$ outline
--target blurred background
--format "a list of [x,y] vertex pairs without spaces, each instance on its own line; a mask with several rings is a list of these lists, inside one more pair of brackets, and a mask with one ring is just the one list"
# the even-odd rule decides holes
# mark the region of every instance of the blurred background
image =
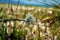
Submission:
[[0,40],[60,40],[60,2],[59,4],[60,0],[0,0]]

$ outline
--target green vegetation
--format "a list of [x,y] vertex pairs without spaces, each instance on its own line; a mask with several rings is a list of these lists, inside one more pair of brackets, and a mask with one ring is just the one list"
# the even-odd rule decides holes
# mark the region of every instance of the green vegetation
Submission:
[[[54,9],[54,8],[50,9],[49,8],[40,8],[40,7],[37,7],[37,8],[33,7],[34,9],[33,10],[28,10],[29,8],[32,8],[28,6],[27,7],[25,6],[27,9],[23,10],[23,8],[21,8],[14,11],[14,10],[12,11],[11,8],[8,8],[7,7],[6,8],[4,7],[4,8],[0,8],[0,20],[5,20],[5,19],[12,19],[12,18],[25,19],[26,18],[26,16],[29,13],[32,14],[35,18],[36,19],[36,22],[34,22],[35,24],[30,24],[27,26],[27,24],[24,22],[23,21],[18,21],[18,20],[17,21],[7,21],[7,22],[4,22],[4,21],[3,22],[0,22],[0,40],[8,40],[9,38],[10,40],[46,40],[46,39],[49,40],[50,38],[51,40],[55,40],[55,36],[57,36],[56,40],[60,40],[60,34],[59,33],[60,33],[60,11],[59,11],[60,9]],[[41,9],[41,10],[38,10],[38,9]],[[37,9],[37,8],[39,8]],[[29,7],[29,8],[28,7]],[[19,12],[19,13],[18,13]]]

